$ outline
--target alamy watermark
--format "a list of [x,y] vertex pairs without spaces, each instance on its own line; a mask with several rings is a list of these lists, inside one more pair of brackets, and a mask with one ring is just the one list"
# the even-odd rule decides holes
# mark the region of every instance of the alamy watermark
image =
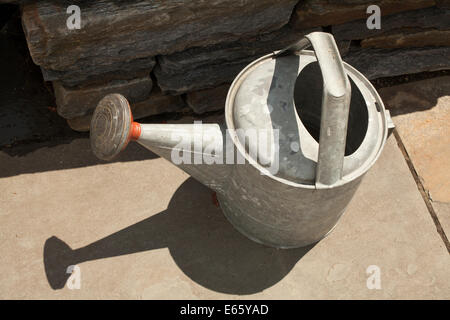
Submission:
[[[220,130],[203,125],[201,121],[195,121],[191,132],[187,135],[185,131],[173,131],[170,138],[174,146],[171,150],[171,160],[175,165],[186,164],[245,164],[247,159],[250,164],[258,164],[262,166],[271,174],[276,174],[279,169],[279,129],[226,129],[225,139]],[[247,157],[245,158],[243,154],[235,149],[235,141],[239,141],[245,150]],[[292,152],[299,152],[299,144],[292,143],[291,148]]]
[[366,281],[366,285],[369,290],[380,290],[381,288],[381,271],[378,265],[371,265],[367,267],[366,272],[369,276]]
[[70,14],[66,22],[67,28],[70,30],[77,30],[81,29],[81,10],[79,6],[75,5],[71,5],[66,9],[67,14]]
[[370,5],[369,7],[368,5],[366,12],[367,14],[371,14],[367,19],[366,24],[368,29],[370,30],[377,29],[381,29],[381,10],[379,6],[377,5]]
[[76,290],[81,289],[81,268],[77,265],[71,265],[66,269],[66,273],[70,275],[66,283],[68,289],[72,290]]

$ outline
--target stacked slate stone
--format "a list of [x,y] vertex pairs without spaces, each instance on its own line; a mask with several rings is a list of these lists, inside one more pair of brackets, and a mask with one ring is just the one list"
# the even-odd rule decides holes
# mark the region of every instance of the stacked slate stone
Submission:
[[[223,108],[227,90],[232,80],[248,63],[261,56],[289,45],[313,30],[328,30],[335,35],[345,60],[357,68],[370,79],[382,77],[446,69],[450,68],[450,37],[449,0],[340,0],[260,0],[256,1],[238,0],[96,0],[70,1],[41,0],[25,2],[22,6],[22,22],[31,55],[35,63],[40,66],[45,80],[53,82],[58,112],[76,130],[86,130],[91,115],[99,100],[105,95],[112,92],[124,94],[130,101],[136,118],[167,112],[183,112],[190,110],[198,114]],[[380,5],[382,15],[381,29],[369,30],[366,25],[367,7],[372,4]],[[81,8],[81,29],[71,30],[67,26],[67,7],[75,4]]]

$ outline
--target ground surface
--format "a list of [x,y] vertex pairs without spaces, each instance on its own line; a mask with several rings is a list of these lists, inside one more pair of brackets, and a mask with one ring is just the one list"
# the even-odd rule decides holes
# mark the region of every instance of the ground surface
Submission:
[[[450,261],[445,231],[448,235],[448,158],[447,127],[441,122],[448,117],[448,77],[404,84],[400,87],[380,90],[398,125],[396,133],[390,137],[380,158],[367,175],[336,229],[326,238],[314,246],[295,250],[276,250],[252,242],[236,231],[226,220],[212,200],[212,192],[169,163],[135,144],[129,146],[115,163],[102,163],[92,156],[87,138],[76,138],[52,143],[26,144],[4,149],[0,152],[1,173],[0,184],[0,250],[3,262],[0,266],[0,298],[258,298],[281,299],[344,298],[409,298],[450,299]],[[380,269],[381,289],[368,290],[366,269],[373,264]],[[70,264],[80,267],[81,288],[72,290],[66,283],[69,274],[65,272]],[[408,110],[401,109],[403,99],[408,99]],[[422,100],[414,98],[423,93]]]
[[402,141],[419,180],[423,186],[430,204],[432,205],[431,211],[435,211],[446,235],[450,236],[450,111],[450,75],[382,89],[381,92],[385,103],[391,110],[398,132],[398,138]]
[[[450,298],[449,255],[423,200],[395,139],[391,137],[380,159],[366,177],[343,218],[331,235],[310,249],[276,250],[256,244],[235,231],[212,201],[212,192],[169,163],[136,146],[125,153],[121,161],[109,164],[96,164],[90,154],[87,140],[75,140],[66,145],[39,149],[13,159],[5,153],[0,154],[0,161],[7,164],[6,177],[0,180],[1,207],[0,220],[0,250],[3,262],[0,266],[0,298],[286,298],[290,299],[321,298]],[[69,265],[79,265],[81,273],[81,289],[73,290],[63,287],[68,276],[65,271]],[[377,265],[381,271],[381,290],[369,290],[366,285],[367,278],[366,269],[371,265]],[[49,170],[42,162],[61,163],[60,170]],[[143,155],[150,159],[138,161],[126,161]],[[86,160],[87,166],[79,167]]]

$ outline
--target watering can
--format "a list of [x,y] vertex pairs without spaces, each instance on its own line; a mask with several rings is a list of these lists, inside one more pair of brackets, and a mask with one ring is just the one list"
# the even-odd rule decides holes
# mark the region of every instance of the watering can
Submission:
[[[244,235],[257,242],[277,248],[293,248],[305,246],[321,240],[334,228],[353,196],[363,176],[378,158],[385,144],[391,121],[376,90],[361,73],[342,61],[333,36],[327,33],[312,32],[288,48],[264,56],[251,63],[240,72],[229,89],[225,107],[225,124],[141,124],[134,122],[129,104],[125,98],[118,94],[107,95],[99,103],[93,115],[90,130],[91,148],[99,159],[110,160],[123,150],[130,141],[135,141],[160,156],[170,161],[199,181],[215,191],[222,211],[231,224]],[[313,51],[304,50],[312,45]]]

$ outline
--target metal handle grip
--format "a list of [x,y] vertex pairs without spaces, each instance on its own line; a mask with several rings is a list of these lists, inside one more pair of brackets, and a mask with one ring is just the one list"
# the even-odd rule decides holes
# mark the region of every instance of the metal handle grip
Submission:
[[316,170],[316,186],[331,186],[340,180],[342,176],[347,131],[348,119],[351,95],[351,86],[335,41],[331,34],[322,32],[314,32],[307,35],[297,43],[285,49],[278,52],[276,56],[280,56],[294,53],[307,48],[312,45],[318,62],[320,67],[323,79],[323,89],[318,162]]

